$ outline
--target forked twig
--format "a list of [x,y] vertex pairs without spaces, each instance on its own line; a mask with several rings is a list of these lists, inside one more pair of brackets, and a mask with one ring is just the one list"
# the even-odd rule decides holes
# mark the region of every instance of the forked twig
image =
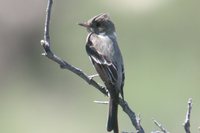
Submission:
[[[163,127],[161,123],[160,123],[154,119],[154,121],[153,119],[154,123],[157,127],[160,127],[158,128],[162,131],[160,132],[167,133],[169,132]],[[157,132],[159,132],[158,130]]]

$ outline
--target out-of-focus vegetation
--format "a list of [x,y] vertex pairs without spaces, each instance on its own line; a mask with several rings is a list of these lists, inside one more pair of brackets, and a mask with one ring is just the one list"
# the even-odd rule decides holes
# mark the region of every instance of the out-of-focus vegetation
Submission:
[[[200,121],[199,117],[200,107],[200,20],[199,11],[200,1],[196,0],[110,0],[97,1],[91,0],[86,1],[80,0],[61,0],[59,1],[54,1],[51,23],[51,34],[52,48],[57,54],[65,59],[70,63],[80,68],[89,74],[95,74],[94,68],[91,65],[85,51],[85,39],[87,34],[86,30],[78,26],[77,23],[88,19],[102,12],[108,12],[115,23],[118,35],[118,41],[123,54],[125,64],[126,80],[124,89],[125,97],[134,111],[141,114],[143,126],[148,133],[156,128],[152,121],[152,118],[158,119],[170,132],[183,132],[182,124],[185,117],[187,102],[188,98],[193,98],[193,106],[191,121],[192,132],[197,132]],[[40,45],[40,41],[43,37],[43,27],[45,16],[46,1],[37,0],[33,1],[29,0],[0,0],[0,110],[0,132],[5,133],[76,133],[80,132],[91,133],[99,133],[106,132],[107,106],[93,103],[94,100],[104,100],[108,99],[75,75],[68,71],[60,69],[57,65],[41,55],[42,49]],[[119,120],[120,130],[132,132],[133,128],[129,119],[119,107]]]

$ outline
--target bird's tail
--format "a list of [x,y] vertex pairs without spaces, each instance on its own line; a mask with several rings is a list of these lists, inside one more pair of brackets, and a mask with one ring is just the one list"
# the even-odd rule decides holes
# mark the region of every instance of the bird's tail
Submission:
[[118,95],[116,96],[112,96],[111,94],[109,102],[109,111],[108,120],[107,127],[107,131],[109,131],[109,132],[113,130],[114,132],[115,133],[119,133],[118,128],[118,120],[117,116],[118,112]]

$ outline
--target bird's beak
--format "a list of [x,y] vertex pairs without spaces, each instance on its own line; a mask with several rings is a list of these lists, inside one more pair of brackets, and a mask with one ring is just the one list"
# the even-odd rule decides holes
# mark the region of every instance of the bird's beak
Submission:
[[78,25],[88,28],[91,26],[86,22],[83,23],[78,23]]

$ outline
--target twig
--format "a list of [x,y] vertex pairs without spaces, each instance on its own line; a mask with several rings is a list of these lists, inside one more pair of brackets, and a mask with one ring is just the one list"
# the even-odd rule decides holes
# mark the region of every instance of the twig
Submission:
[[120,97],[119,102],[119,103],[123,110],[129,117],[130,118],[133,125],[137,131],[137,133],[144,133],[144,130],[140,124],[139,122],[138,124],[137,118],[135,112],[132,111],[130,107],[129,107],[127,102],[124,100],[123,101]]
[[[53,0],[48,0],[48,2],[46,10],[46,18],[45,22],[44,35],[44,40],[48,42],[50,42],[49,27],[50,23],[51,10],[53,2]],[[50,43],[48,44],[50,47]]]
[[[51,49],[50,46],[50,42],[49,27],[50,23],[51,9],[53,2],[53,0],[48,0],[48,2],[46,12],[46,16],[44,32],[44,40],[41,40],[41,45],[43,46],[44,52],[45,53],[41,54],[47,57],[51,60],[59,64],[62,69],[66,69],[72,72],[77,75],[84,80],[89,84],[96,88],[97,89],[102,93],[107,96],[108,96],[108,92],[105,87],[104,87],[99,84],[89,76],[86,75],[82,70],[78,68],[73,66],[62,59],[54,54]],[[128,115],[131,120],[133,125],[136,129],[138,133],[144,133],[144,131],[141,125],[137,122],[135,113],[134,113],[128,105],[127,102],[120,98],[119,99],[119,104],[127,115]]]
[[186,115],[186,117],[185,121],[183,125],[184,125],[185,132],[187,133],[191,133],[190,128],[190,120],[192,105],[192,98],[189,98],[188,103],[188,107]]
[[153,131],[150,133],[162,133],[162,131]]
[[[168,133],[168,131],[161,125],[163,124],[161,124],[157,121],[155,119],[153,120],[155,124],[155,125],[159,127],[160,130],[164,133]],[[158,132],[160,131],[155,131]]]
[[141,118],[139,113],[138,116],[136,118],[137,122],[139,127],[141,127]]
[[94,101],[94,103],[101,104],[108,104],[110,102],[106,101]]

